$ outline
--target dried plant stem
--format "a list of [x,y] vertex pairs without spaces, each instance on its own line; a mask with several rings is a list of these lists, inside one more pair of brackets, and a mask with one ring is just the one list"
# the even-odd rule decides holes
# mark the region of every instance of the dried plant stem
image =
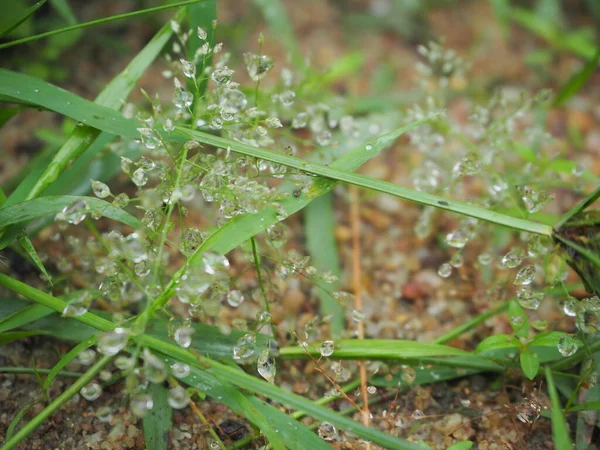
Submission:
[[[353,287],[355,298],[355,309],[362,313],[363,309],[363,305],[361,291],[361,282],[362,278],[361,265],[360,219],[359,194],[357,186],[350,185],[350,215],[352,235],[352,263]],[[368,381],[365,361],[359,361],[360,385],[361,396],[363,397],[362,420],[363,424],[368,427],[370,423],[371,414],[369,409],[367,385]],[[358,335],[358,339],[364,339],[364,321],[360,320],[357,324]],[[366,449],[370,450],[370,444],[367,442]]]

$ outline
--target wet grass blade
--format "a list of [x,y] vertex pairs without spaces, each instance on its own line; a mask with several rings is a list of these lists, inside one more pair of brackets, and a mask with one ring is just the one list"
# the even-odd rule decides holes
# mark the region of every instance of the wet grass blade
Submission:
[[113,207],[111,204],[103,200],[91,197],[75,196],[49,196],[25,201],[14,205],[0,208],[0,228],[6,227],[13,224],[25,222],[41,217],[50,215],[54,215],[75,202],[80,200],[87,202],[87,210],[90,214],[94,211],[101,212],[103,216],[120,222],[130,226],[135,229],[140,228],[141,224],[138,219],[121,209]]
[[48,282],[52,285],[52,278],[47,271],[34,246],[30,239],[27,235],[23,234],[17,238],[21,246],[29,256],[35,265],[45,277]]
[[[232,151],[297,169],[305,173],[316,175],[326,178],[329,182],[340,181],[392,195],[413,202],[464,215],[522,231],[548,236],[552,236],[552,227],[547,225],[501,214],[487,209],[448,199],[403,187],[387,182],[333,167],[320,164],[264,149],[255,147],[228,139],[208,134],[200,131],[177,127],[176,131],[179,136],[224,149],[230,148]],[[369,151],[365,148],[364,152],[368,155]]]
[[77,24],[58,29],[32,36],[0,44],[0,49],[6,48],[37,40],[51,36],[71,31],[98,25],[114,21],[126,19],[142,15],[182,6],[185,6],[207,0],[187,0],[189,1],[178,2],[156,7],[140,10],[99,19],[87,22]]
[[557,449],[571,449],[572,446],[567,425],[555,386],[552,373],[549,367],[545,367],[545,373],[548,391],[550,397],[552,408],[551,416],[553,437],[554,443]]
[[172,428],[172,409],[168,403],[168,391],[164,386],[157,384],[150,384],[148,391],[152,396],[153,406],[143,417],[143,427],[147,450],[167,450],[170,446],[170,432]]
[[600,49],[598,49],[593,57],[585,64],[583,68],[573,75],[561,89],[560,89],[553,102],[553,106],[561,106],[570,98],[581,90],[596,70],[600,61]]
[[56,376],[60,373],[63,368],[65,367],[72,361],[84,350],[95,344],[96,340],[95,337],[91,337],[82,341],[64,355],[61,358],[56,364],[50,371],[47,376],[42,385],[42,390],[46,393]]
[[32,336],[48,334],[42,331],[12,331],[8,332],[0,333],[0,345],[4,345],[11,342]]
[[[1,313],[0,316],[5,316],[0,322],[0,332],[8,331],[29,324],[49,315],[53,313],[53,310],[44,306],[37,304],[27,306],[11,314],[6,315]],[[1,299],[0,302],[5,303],[9,302],[11,299]]]
[[10,13],[18,8],[9,8],[7,4],[2,5],[7,8],[3,11],[9,16],[5,20],[0,21],[0,37],[4,36],[12,31],[34,14],[38,9],[46,3],[46,0],[41,0],[36,3],[30,7],[22,11],[18,10],[16,15],[11,15]]
[[[188,60],[193,61],[196,51],[206,42],[213,48],[215,43],[215,35],[216,31],[213,27],[213,20],[217,20],[217,0],[206,0],[201,3],[191,5],[187,7],[187,14],[189,26],[192,32],[187,43]],[[213,55],[212,52],[208,55],[204,55],[204,57],[199,59],[196,69],[196,74],[204,74],[204,69],[212,64],[212,59]],[[208,85],[208,77],[202,75],[198,87],[198,97],[202,99]],[[203,42],[198,36],[197,31],[198,27],[202,28],[207,34],[207,40]],[[195,89],[190,79],[190,90]]]
[[[335,348],[333,353],[330,357],[334,359],[362,359],[385,360],[389,359],[394,360],[459,355],[457,356],[470,355],[467,351],[444,345],[404,340],[366,339],[368,340],[340,340],[335,342]],[[280,354],[282,358],[288,359],[307,358],[309,354],[316,357],[320,357],[320,343],[317,343],[304,346],[299,346],[285,347],[280,349]]]
[[[335,223],[333,212],[333,195],[329,193],[314,199],[304,210],[306,242],[307,249],[312,261],[312,265],[322,270],[329,270],[339,278],[341,273],[337,244],[334,233]],[[335,300],[328,292],[318,289],[317,294],[320,304],[320,311],[323,316],[330,316],[331,335],[335,338],[339,337],[345,328],[344,307]],[[340,282],[336,282],[328,287],[332,290],[338,290]]]

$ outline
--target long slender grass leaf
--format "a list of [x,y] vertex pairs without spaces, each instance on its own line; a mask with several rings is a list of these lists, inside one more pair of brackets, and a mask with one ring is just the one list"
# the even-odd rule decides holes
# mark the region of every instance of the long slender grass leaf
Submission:
[[553,106],[559,106],[564,104],[571,97],[581,90],[596,70],[600,61],[600,47],[594,55],[578,72],[574,74],[558,92],[553,102]]
[[50,387],[53,381],[60,371],[76,358],[80,353],[88,348],[93,345],[96,341],[95,337],[91,337],[82,341],[64,355],[61,358],[53,367],[48,374],[42,385],[42,388],[45,392]]
[[[11,313],[10,309],[7,311],[0,308],[0,316],[4,318],[0,322],[0,332],[8,331],[29,324],[53,313],[53,310],[44,306],[37,304],[29,305],[17,311]],[[21,300],[11,299],[0,299],[0,305],[10,307],[10,302],[16,302],[17,304],[21,304]]]
[[545,373],[548,391],[550,397],[552,409],[551,417],[552,423],[552,430],[554,443],[557,449],[571,449],[572,446],[567,425],[556,389],[552,373],[549,367],[545,367]]
[[[24,10],[20,10],[17,8],[8,8],[4,9],[4,13],[7,14],[6,18],[0,21],[0,37],[4,36],[12,31],[34,14],[38,9],[46,3],[46,0],[40,0],[28,8]],[[13,11],[15,12],[13,16]]]
[[52,278],[49,273],[48,273],[33,244],[28,236],[23,234],[18,237],[18,240],[21,246],[29,256],[38,269],[46,278],[52,285]]
[[15,331],[9,332],[0,333],[0,345],[4,345],[13,341],[36,335],[47,334],[47,333],[40,331]]
[[143,427],[147,450],[165,450],[169,449],[171,445],[170,438],[170,432],[172,428],[172,409],[168,402],[168,391],[164,386],[157,384],[151,384],[148,389],[153,401],[153,407],[143,416]]

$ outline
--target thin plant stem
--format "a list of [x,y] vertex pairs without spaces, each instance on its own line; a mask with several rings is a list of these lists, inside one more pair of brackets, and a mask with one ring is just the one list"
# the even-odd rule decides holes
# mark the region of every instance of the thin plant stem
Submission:
[[0,49],[6,48],[45,38],[51,36],[92,26],[99,25],[110,22],[134,17],[177,7],[182,6],[186,6],[192,4],[201,2],[207,0],[186,0],[188,1],[179,2],[161,6],[131,12],[98,19],[91,21],[77,24],[27,37],[11,41],[0,45]]
[[584,199],[564,214],[554,226],[555,231],[559,229],[567,222],[573,217],[580,213],[597,200],[600,196],[600,186],[599,186]]
[[[358,188],[353,185],[350,188],[350,213],[352,236],[352,264],[353,284],[355,299],[355,310],[363,315],[362,286],[361,253],[360,228],[360,216],[359,195]],[[362,412],[362,422],[366,427],[370,426],[370,413],[368,401],[368,380],[365,361],[359,361],[360,387],[361,395],[363,399]],[[360,319],[357,324],[358,339],[364,339],[364,320]],[[366,443],[366,449],[370,450],[370,443]]]
[[[0,367],[0,373],[9,374],[22,374],[35,375],[36,373],[41,374],[49,374],[52,369],[35,368],[25,367]],[[75,378],[82,376],[82,373],[66,371],[60,371],[56,373],[56,376],[60,376],[64,377]]]
[[209,422],[200,409],[195,403],[194,401],[190,401],[190,406],[193,411],[203,424],[207,427],[207,431],[219,446],[219,449],[223,450],[227,450],[227,448],[217,434]]
[[88,383],[112,360],[113,356],[103,356],[86,372],[43,410],[24,426],[2,446],[1,450],[11,450],[28,436],[59,408],[71,398],[75,395]]

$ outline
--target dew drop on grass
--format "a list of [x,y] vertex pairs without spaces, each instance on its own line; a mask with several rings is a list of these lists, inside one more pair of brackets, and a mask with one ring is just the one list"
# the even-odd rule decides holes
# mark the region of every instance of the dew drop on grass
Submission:
[[142,417],[149,411],[153,408],[153,400],[150,394],[141,393],[143,394],[136,394],[131,397],[130,404],[130,408],[132,413],[138,417]]
[[329,441],[333,441],[337,436],[337,431],[336,427],[332,424],[328,422],[322,422],[319,427],[318,429],[318,433],[320,437],[324,440]]
[[577,299],[573,297],[569,297],[563,306],[563,310],[566,315],[571,317],[575,317],[579,308],[579,303]]
[[93,192],[95,196],[102,199],[110,196],[111,194],[110,188],[104,183],[101,182],[96,180],[91,180],[91,184]]
[[557,347],[562,356],[567,357],[571,356],[577,351],[578,347],[577,341],[574,340],[570,335],[564,335],[559,339]]
[[83,221],[87,215],[89,209],[86,201],[82,200],[77,200],[66,207],[56,214],[55,219],[57,221],[65,221],[71,224],[77,225]]
[[149,382],[157,384],[157,383],[161,383],[165,380],[167,375],[167,371],[165,363],[160,359],[151,353],[146,349],[144,349],[143,357],[144,359],[144,364],[142,370],[143,375]]
[[276,370],[275,358],[269,349],[264,349],[261,353],[258,359],[257,364],[257,368],[260,375],[268,382],[273,383],[275,378]]
[[218,68],[214,71],[213,71],[211,75],[211,79],[219,86],[225,87],[231,82],[233,77],[234,71],[225,66],[222,67]]
[[86,349],[81,352],[78,356],[79,362],[83,365],[90,365],[95,361],[96,353],[93,349]]
[[287,227],[280,222],[279,222],[267,228],[268,243],[275,248],[280,248],[284,246],[287,241]]
[[367,388],[367,392],[372,395],[376,394],[377,392],[377,388],[374,386],[368,386]]
[[175,363],[171,366],[171,370],[174,376],[179,379],[187,377],[190,373],[191,371],[190,366],[184,363],[178,362],[176,363]]
[[513,326],[517,327],[521,326],[524,322],[524,317],[519,315],[515,315],[510,317],[510,322]]
[[96,382],[92,382],[81,388],[80,393],[83,398],[89,401],[93,401],[100,397],[102,393],[102,389],[100,385]]
[[195,329],[189,325],[185,324],[176,329],[174,335],[174,339],[179,346],[183,348],[187,348],[191,345],[192,341],[192,337],[195,332]]
[[544,297],[543,292],[533,292],[530,286],[521,286],[517,291],[517,300],[520,305],[524,308],[533,310],[537,310],[539,308],[540,304]]
[[452,273],[452,266],[448,263],[444,263],[439,266],[439,267],[437,272],[440,277],[445,278],[449,278]]
[[371,151],[373,149],[372,145],[366,145],[365,150],[367,151]]
[[468,241],[468,235],[463,231],[459,230],[455,230],[447,234],[445,239],[447,244],[452,247],[457,248],[463,248]]
[[324,357],[328,357],[332,355],[334,351],[334,341],[329,340],[325,341],[324,341],[320,347],[320,354]]
[[134,171],[131,178],[133,182],[136,186],[141,187],[145,185],[148,181],[148,176],[146,172],[143,168],[138,168],[138,169]]
[[112,205],[117,208],[124,208],[128,204],[130,200],[128,195],[125,193],[121,193],[116,196],[115,197],[112,202]]
[[534,329],[538,331],[542,331],[546,329],[548,327],[548,323],[546,320],[542,319],[538,319],[533,321],[532,320],[531,324]]
[[100,422],[107,423],[111,421],[113,417],[112,410],[110,407],[106,406],[97,409],[95,413],[96,417]]
[[242,363],[248,361],[254,354],[256,350],[256,335],[253,333],[247,333],[238,340],[235,345],[233,349],[233,356],[234,360],[242,362]]
[[90,306],[91,302],[93,298],[92,294],[88,291],[84,291],[79,293],[67,304],[63,310],[62,315],[64,317],[77,317],[81,316],[87,312]]
[[240,306],[244,301],[244,297],[240,291],[238,290],[233,290],[228,293],[226,298],[229,305],[235,308],[236,307]]
[[176,78],[174,78],[174,82],[175,88],[173,98],[173,102],[176,107],[181,110],[182,109],[188,108],[192,105],[193,101],[193,95],[187,90],[183,87],[180,81]]
[[510,250],[507,254],[503,256],[501,262],[504,267],[511,268],[515,268],[521,264],[523,257],[520,251],[516,250]]
[[424,418],[425,416],[425,415],[422,410],[417,409],[412,413],[411,417],[415,420],[420,420]]
[[140,277],[145,277],[150,273],[151,269],[151,265],[149,261],[147,260],[142,260],[134,265],[134,272]]
[[535,278],[536,274],[536,267],[533,265],[528,265],[521,268],[518,272],[515,278],[514,283],[516,285],[528,285],[532,283]]
[[182,67],[182,71],[185,77],[190,78],[194,78],[196,74],[196,67],[194,63],[186,60],[184,59],[180,59],[180,62]]
[[248,73],[251,79],[256,82],[263,78],[272,68],[274,63],[272,58],[266,55],[259,55],[247,52],[248,53],[244,53],[244,62]]
[[272,316],[270,312],[266,311],[261,311],[257,316],[257,321],[259,326],[263,326],[271,324],[272,320]]
[[493,256],[491,254],[487,253],[483,253],[479,255],[478,256],[478,262],[483,266],[487,266],[491,264],[493,260]]
[[320,146],[326,146],[330,145],[332,136],[331,132],[328,130],[324,130],[317,133],[316,132],[315,138],[315,142]]
[[140,139],[142,143],[146,148],[151,150],[155,148],[160,145],[160,140],[152,128],[138,128],[137,130],[140,134]]
[[208,36],[207,37],[207,32],[202,28],[201,27],[197,27],[197,35],[200,40],[206,41]]
[[292,128],[294,129],[298,129],[303,128],[307,126],[309,117],[308,114],[304,112],[299,112],[292,120]]
[[364,320],[365,316],[363,312],[355,309],[352,312],[352,320],[356,323],[362,322]]
[[270,117],[266,119],[265,120],[265,124],[270,128],[278,128],[283,127],[283,126],[279,118],[275,117]]
[[98,338],[98,351],[103,354],[110,356],[118,354],[122,350],[124,349],[128,341],[129,336],[129,332],[127,329],[119,327],[109,332],[102,333]]
[[338,277],[330,271],[325,271],[321,276],[322,281],[329,284],[334,283],[338,280]]
[[450,260],[450,265],[455,268],[459,268],[463,266],[464,262],[464,260],[461,253],[457,253],[453,254]]
[[168,403],[172,408],[177,409],[182,409],[186,407],[190,402],[190,398],[186,391],[183,387],[179,386],[175,386],[169,390],[168,395]]
[[120,356],[116,358],[114,363],[117,368],[123,371],[127,371],[131,370],[134,366],[135,362],[134,358],[124,356]]

